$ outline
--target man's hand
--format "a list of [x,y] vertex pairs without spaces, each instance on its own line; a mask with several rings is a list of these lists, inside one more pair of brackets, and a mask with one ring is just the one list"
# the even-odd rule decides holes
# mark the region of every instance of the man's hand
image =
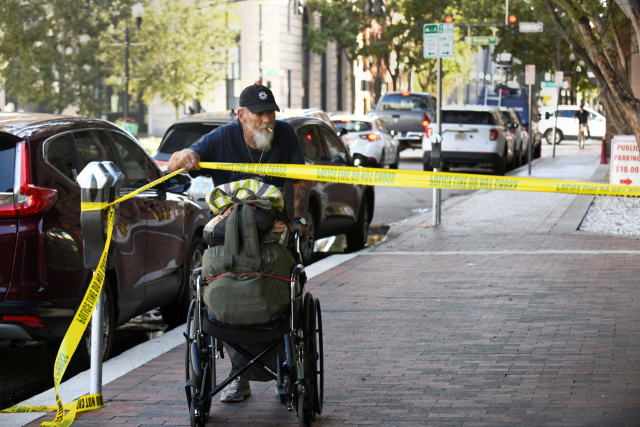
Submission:
[[199,165],[200,159],[199,155],[194,151],[190,149],[186,149],[173,153],[169,161],[167,169],[168,172],[173,172],[179,169],[183,168],[187,171],[196,170],[200,169]]
[[309,230],[304,226],[302,224],[297,223],[293,224],[292,223],[292,228],[293,232],[298,231],[300,236],[300,242],[303,243],[307,241],[311,234]]

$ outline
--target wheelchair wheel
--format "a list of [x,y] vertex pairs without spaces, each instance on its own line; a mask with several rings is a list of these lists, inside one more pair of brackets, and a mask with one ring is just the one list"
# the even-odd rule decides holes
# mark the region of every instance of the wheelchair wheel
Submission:
[[308,404],[308,399],[303,396],[299,396],[298,400],[298,404],[297,408],[298,414],[299,427],[310,427],[312,419],[312,411]]
[[315,369],[315,372],[312,378],[315,383],[314,389],[315,389],[313,404],[314,412],[318,414],[322,414],[323,404],[324,380],[323,344],[323,338],[322,319],[320,303],[318,299],[314,299],[314,307],[316,326],[316,332],[314,339],[313,353],[314,357],[313,365]]
[[312,297],[310,293],[306,293],[304,301],[304,332],[307,339],[307,347],[309,350],[305,356],[305,377],[309,379],[310,388],[308,391],[307,400],[310,408],[317,414],[322,413],[324,381],[323,346],[321,312],[319,300]]
[[197,322],[195,310],[195,299],[190,306],[187,322],[187,336],[188,338],[185,357],[186,391],[190,414],[190,421],[192,427],[204,426],[210,411],[212,400],[210,393],[212,386],[212,372],[214,367],[212,338],[198,331],[196,327]]

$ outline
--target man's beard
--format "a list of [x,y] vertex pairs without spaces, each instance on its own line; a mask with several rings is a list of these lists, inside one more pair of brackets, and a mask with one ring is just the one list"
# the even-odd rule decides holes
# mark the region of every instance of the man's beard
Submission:
[[264,124],[256,129],[252,127],[248,120],[246,122],[247,127],[253,135],[253,141],[256,146],[258,150],[265,152],[270,150],[272,145],[273,137],[273,132],[269,130],[262,132],[262,130],[271,129],[271,126]]

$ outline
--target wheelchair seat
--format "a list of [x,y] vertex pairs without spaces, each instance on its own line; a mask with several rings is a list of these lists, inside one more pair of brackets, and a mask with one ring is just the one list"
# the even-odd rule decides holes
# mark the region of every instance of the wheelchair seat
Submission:
[[275,328],[261,327],[251,328],[245,327],[241,328],[228,326],[213,321],[208,317],[203,318],[202,328],[208,335],[224,342],[238,344],[256,344],[272,342],[281,338],[291,331],[291,323],[288,315],[281,319]]

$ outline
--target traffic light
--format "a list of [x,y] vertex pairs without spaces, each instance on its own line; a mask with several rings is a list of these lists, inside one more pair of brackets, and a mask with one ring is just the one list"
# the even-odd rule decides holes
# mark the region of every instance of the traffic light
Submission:
[[452,21],[454,21],[452,16],[451,15],[447,15],[445,18],[444,22],[449,24],[454,22]]
[[508,23],[509,30],[509,34],[512,36],[516,35],[517,25],[517,17],[514,15],[510,15],[508,18],[509,25]]

